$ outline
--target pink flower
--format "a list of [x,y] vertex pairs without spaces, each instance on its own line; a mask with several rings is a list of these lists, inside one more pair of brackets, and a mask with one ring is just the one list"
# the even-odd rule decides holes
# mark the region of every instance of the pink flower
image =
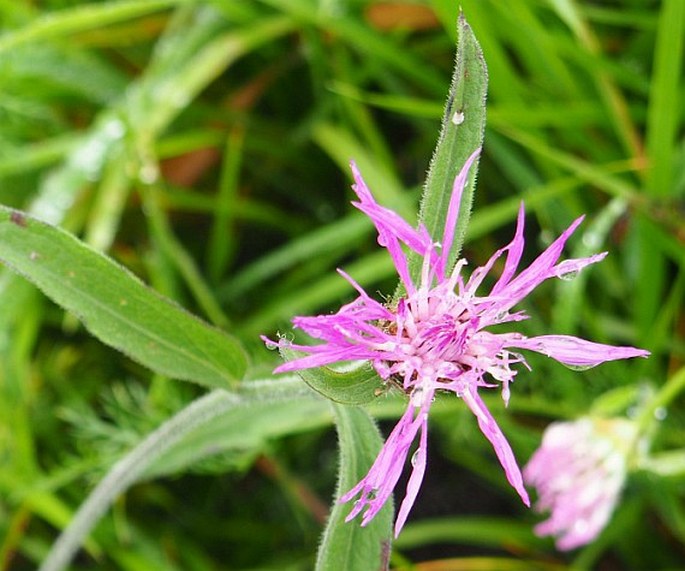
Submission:
[[533,455],[523,472],[526,483],[537,488],[539,498],[535,507],[538,512],[551,511],[550,518],[535,527],[535,532],[542,536],[552,535],[557,537],[556,545],[561,550],[569,550],[593,541],[609,521],[620,495],[627,474],[627,456],[636,435],[636,425],[625,419],[597,420],[583,418],[573,422],[553,423],[545,430],[541,446]]
[[[390,254],[406,292],[395,304],[383,304],[373,299],[346,272],[338,271],[358,291],[358,297],[334,314],[294,318],[293,324],[323,343],[314,346],[292,345],[283,339],[277,343],[264,338],[269,346],[284,344],[308,355],[280,365],[274,372],[283,372],[327,365],[338,361],[369,360],[382,379],[400,386],[409,397],[408,408],[390,435],[366,477],[340,499],[344,503],[359,495],[348,517],[348,521],[364,510],[362,525],[366,525],[387,501],[401,474],[411,447],[418,435],[418,446],[411,459],[412,471],[395,524],[395,536],[399,534],[418,493],[426,466],[428,413],[436,392],[452,392],[462,399],[475,415],[482,433],[492,444],[508,480],[526,505],[530,505],[519,468],[509,444],[478,394],[479,388],[501,387],[505,403],[509,398],[509,386],[516,374],[512,366],[518,363],[528,367],[518,349],[526,349],[542,353],[570,366],[593,366],[606,361],[648,355],[646,351],[634,348],[603,345],[564,335],[548,335],[528,338],[519,333],[495,333],[487,330],[490,326],[527,319],[526,313],[509,311],[545,279],[573,273],[604,258],[606,253],[557,263],[565,243],[582,219],[578,219],[527,268],[516,275],[523,250],[524,209],[521,204],[514,238],[511,243],[495,252],[485,265],[474,270],[467,280],[461,274],[467,261],[461,259],[451,269],[448,265],[463,190],[469,170],[479,154],[479,149],[469,157],[455,181],[441,240],[437,243],[422,225],[416,230],[394,212],[379,205],[365,184],[355,164],[351,165],[355,181],[353,188],[359,199],[354,205],[370,218],[378,230],[378,241]],[[497,260],[506,253],[503,271],[488,295],[477,295],[478,288]],[[418,280],[412,280],[404,248],[408,248],[423,257],[422,269]]]

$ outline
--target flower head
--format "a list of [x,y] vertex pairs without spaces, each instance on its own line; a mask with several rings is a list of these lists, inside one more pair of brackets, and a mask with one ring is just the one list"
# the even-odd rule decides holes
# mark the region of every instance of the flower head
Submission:
[[[603,345],[564,335],[547,335],[529,338],[519,333],[494,333],[488,330],[490,326],[527,319],[523,311],[511,312],[512,308],[544,280],[576,272],[604,258],[606,253],[558,262],[565,243],[583,218],[578,219],[524,270],[516,274],[523,250],[524,208],[520,208],[514,237],[511,243],[495,252],[485,265],[474,270],[467,280],[462,275],[466,260],[460,260],[452,267],[447,267],[463,191],[470,168],[479,155],[479,150],[471,155],[455,180],[442,236],[438,243],[421,224],[417,230],[392,211],[378,204],[364,182],[355,164],[351,165],[355,182],[353,188],[359,199],[354,205],[371,219],[377,230],[379,244],[388,249],[406,293],[393,304],[383,304],[370,297],[356,281],[341,270],[337,271],[358,291],[358,297],[334,314],[294,318],[293,324],[323,343],[313,346],[289,345],[307,355],[278,366],[277,373],[327,365],[338,361],[370,360],[381,379],[400,385],[409,398],[408,408],[390,435],[366,477],[340,499],[345,502],[359,496],[347,519],[351,519],[365,509],[361,525],[367,524],[387,501],[401,474],[412,446],[418,435],[418,446],[411,458],[412,471],[395,524],[395,535],[399,534],[417,495],[426,467],[428,413],[436,392],[451,392],[463,400],[475,416],[482,433],[492,444],[509,482],[528,506],[529,500],[520,471],[509,444],[477,392],[481,388],[501,387],[505,403],[509,400],[509,386],[518,372],[511,366],[518,364],[528,367],[520,348],[542,353],[570,366],[593,366],[605,361],[648,355],[640,349]],[[497,260],[506,253],[502,272],[489,293],[480,296],[477,291]],[[415,281],[410,274],[405,247],[423,258],[420,276]],[[277,343],[264,338],[268,345],[288,344],[284,339]]]
[[552,535],[557,537],[556,544],[560,550],[569,550],[593,541],[607,524],[613,512],[626,478],[628,453],[636,435],[636,424],[625,419],[597,420],[583,418],[576,421],[553,423],[545,430],[541,446],[533,455],[523,472],[526,483],[537,488],[539,498],[535,507],[538,512],[551,511],[550,518],[535,527],[535,532],[542,536]]

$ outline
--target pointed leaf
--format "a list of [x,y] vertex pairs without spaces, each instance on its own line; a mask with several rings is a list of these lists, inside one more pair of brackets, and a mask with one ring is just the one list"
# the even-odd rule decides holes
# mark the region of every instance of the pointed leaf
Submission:
[[226,387],[237,382],[244,374],[247,364],[243,349],[237,340],[206,324],[147,287],[128,271],[84,244],[67,232],[32,218],[21,212],[0,206],[0,261],[33,283],[55,302],[78,316],[92,334],[157,373],[213,387]]
[[366,527],[361,527],[358,521],[344,522],[345,518],[351,509],[351,505],[338,503],[337,498],[354,486],[365,475],[381,448],[383,442],[375,424],[369,415],[361,408],[344,406],[333,404],[339,438],[340,454],[340,466],[338,488],[336,492],[336,499],[319,548],[316,566],[317,571],[337,571],[343,569],[350,571],[378,571],[388,569],[391,545],[393,510],[392,502],[390,500]]
[[[361,405],[369,403],[385,392],[388,387],[378,375],[369,362],[346,371],[339,371],[326,367],[298,370],[297,374],[314,390],[323,396],[337,403],[351,405]],[[280,352],[285,361],[290,361],[304,354],[282,346]]]
[[[482,146],[484,134],[486,110],[485,106],[487,90],[487,70],[481,49],[464,16],[460,15],[458,23],[458,40],[455,67],[443,118],[441,130],[426,179],[419,218],[434,239],[440,239],[443,232],[454,181],[467,159],[474,151]],[[452,267],[461,248],[471,209],[477,169],[477,163],[471,169],[462,198],[460,213],[447,267]],[[422,260],[414,253],[410,259],[412,275],[418,277]]]

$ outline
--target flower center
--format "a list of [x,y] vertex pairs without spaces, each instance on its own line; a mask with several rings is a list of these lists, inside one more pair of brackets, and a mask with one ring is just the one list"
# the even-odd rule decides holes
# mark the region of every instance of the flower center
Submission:
[[476,321],[465,306],[452,291],[445,292],[440,288],[426,291],[422,288],[413,296],[407,300],[406,306],[408,315],[405,331],[409,344],[414,348],[414,354],[434,363],[447,362],[458,363],[466,351],[467,344],[476,329],[475,325]]
[[466,370],[471,369],[472,358],[469,345],[477,327],[478,319],[452,291],[437,287],[431,290],[421,288],[411,296],[401,299],[396,308],[396,319],[384,329],[396,339],[388,346],[389,350],[382,370],[384,378],[390,378],[402,386],[405,392],[412,395],[412,401],[423,401],[419,395],[430,394],[444,384],[453,382]]

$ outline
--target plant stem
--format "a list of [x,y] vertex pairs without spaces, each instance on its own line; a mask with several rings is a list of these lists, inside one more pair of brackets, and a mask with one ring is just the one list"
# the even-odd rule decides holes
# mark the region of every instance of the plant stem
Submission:
[[637,417],[636,421],[638,429],[637,431],[638,439],[649,429],[650,425],[658,415],[659,410],[669,405],[673,399],[685,389],[685,367],[681,367],[660,389],[646,405]]
[[223,390],[215,390],[193,402],[152,432],[136,447],[116,463],[99,483],[78,510],[68,526],[59,537],[38,571],[61,571],[66,568],[85,538],[119,495],[144,476],[147,469],[159,458],[174,446],[186,435],[200,426],[238,406],[270,399],[275,401],[289,398],[316,397],[296,376],[290,379],[278,379],[278,390],[273,390],[276,382],[270,380],[245,383],[246,391],[234,394]]

